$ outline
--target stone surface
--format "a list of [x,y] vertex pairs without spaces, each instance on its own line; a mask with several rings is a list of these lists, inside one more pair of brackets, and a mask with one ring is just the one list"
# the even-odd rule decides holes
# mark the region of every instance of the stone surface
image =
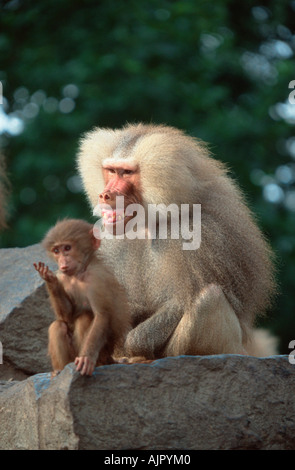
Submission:
[[0,449],[110,449],[115,450],[128,449],[177,450],[206,449],[295,449],[295,366],[289,363],[287,356],[276,356],[268,358],[260,358],[232,355],[219,355],[202,357],[184,356],[162,359],[149,364],[118,365],[104,366],[96,369],[93,377],[83,377],[75,371],[73,365],[68,365],[60,375],[50,381],[50,375],[45,373],[33,376],[21,382],[4,383],[0,387],[0,421],[6,425],[0,427]]
[[50,363],[47,354],[47,332],[49,324],[53,321],[54,316],[49,303],[48,297],[44,283],[33,267],[33,262],[44,261],[54,268],[54,264],[48,258],[40,245],[34,245],[26,248],[0,249],[0,339],[3,351],[3,364],[0,364],[0,379],[11,377],[19,379],[28,375],[50,370]]

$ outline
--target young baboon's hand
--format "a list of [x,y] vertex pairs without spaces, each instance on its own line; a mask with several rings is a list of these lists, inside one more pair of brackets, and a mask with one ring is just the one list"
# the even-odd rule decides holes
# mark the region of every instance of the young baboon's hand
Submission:
[[56,281],[57,279],[56,275],[49,269],[49,267],[42,262],[40,262],[37,264],[35,263],[33,264],[36,270],[39,274],[41,278],[47,282],[51,283]]
[[95,367],[95,363],[92,359],[87,356],[83,356],[79,357],[76,357],[75,362],[77,372],[78,371],[80,371],[81,375],[89,375],[91,376],[93,372]]

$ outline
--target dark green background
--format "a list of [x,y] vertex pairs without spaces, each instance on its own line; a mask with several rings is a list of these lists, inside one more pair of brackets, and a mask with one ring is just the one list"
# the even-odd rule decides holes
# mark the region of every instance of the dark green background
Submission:
[[[52,0],[30,1],[12,0],[0,3],[0,79],[3,87],[5,118],[19,118],[24,124],[23,132],[14,135],[1,131],[1,146],[6,157],[12,192],[9,202],[9,228],[0,237],[1,247],[25,246],[38,242],[50,225],[63,216],[81,217],[93,222],[86,198],[75,184],[75,156],[80,135],[95,126],[119,127],[126,123],[139,121],[163,123],[178,127],[206,141],[217,158],[227,163],[247,196],[250,206],[257,215],[261,227],[268,237],[277,255],[278,277],[281,293],[267,320],[262,321],[280,337],[282,353],[289,353],[288,344],[295,336],[295,186],[295,153],[294,146],[295,104],[288,107],[289,82],[295,79],[294,44],[295,2],[283,0],[261,2],[220,0],[209,1],[181,0],[102,1]],[[271,202],[264,195],[271,187],[280,198]]]

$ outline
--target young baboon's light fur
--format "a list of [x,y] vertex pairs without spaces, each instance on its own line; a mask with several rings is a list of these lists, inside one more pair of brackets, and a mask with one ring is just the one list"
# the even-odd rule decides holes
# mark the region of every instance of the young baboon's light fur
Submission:
[[148,204],[201,204],[202,216],[202,240],[200,248],[194,251],[182,251],[182,240],[104,240],[102,246],[118,277],[127,290],[133,317],[133,330],[128,334],[126,346],[131,355],[144,355],[149,358],[180,354],[247,353],[246,346],[251,339],[255,318],[264,312],[269,305],[275,289],[271,251],[244,200],[243,196],[234,181],[229,177],[225,165],[211,157],[204,143],[186,135],[182,131],[164,126],[137,124],[118,129],[94,129],[83,137],[78,158],[78,166],[89,201],[94,208],[98,202],[98,196],[104,187],[102,168],[103,164],[134,163],[140,168],[140,187],[144,207]]
[[131,325],[127,299],[124,291],[102,257],[98,255],[96,251],[100,242],[93,236],[92,225],[83,220],[77,219],[65,219],[57,222],[47,233],[42,243],[48,254],[57,264],[58,269],[55,274],[42,262],[34,263],[35,268],[41,277],[45,281],[52,307],[56,318],[49,328],[49,341],[48,350],[51,360],[54,374],[63,369],[65,365],[74,360],[82,374],[92,375],[95,365],[114,363],[112,355],[123,347],[125,338]]

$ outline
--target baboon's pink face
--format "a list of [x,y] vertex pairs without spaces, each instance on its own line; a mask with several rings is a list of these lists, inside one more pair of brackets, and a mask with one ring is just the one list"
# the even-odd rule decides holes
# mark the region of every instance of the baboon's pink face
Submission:
[[[105,188],[99,195],[99,203],[101,210],[104,224],[106,228],[112,226],[114,233],[123,231],[127,223],[133,216],[126,216],[125,211],[126,207],[130,204],[141,204],[140,185],[140,181],[139,168],[126,163],[121,162],[118,164],[114,164],[103,167],[103,173],[105,184]],[[124,196],[124,203],[121,208],[116,207],[116,196]]]

